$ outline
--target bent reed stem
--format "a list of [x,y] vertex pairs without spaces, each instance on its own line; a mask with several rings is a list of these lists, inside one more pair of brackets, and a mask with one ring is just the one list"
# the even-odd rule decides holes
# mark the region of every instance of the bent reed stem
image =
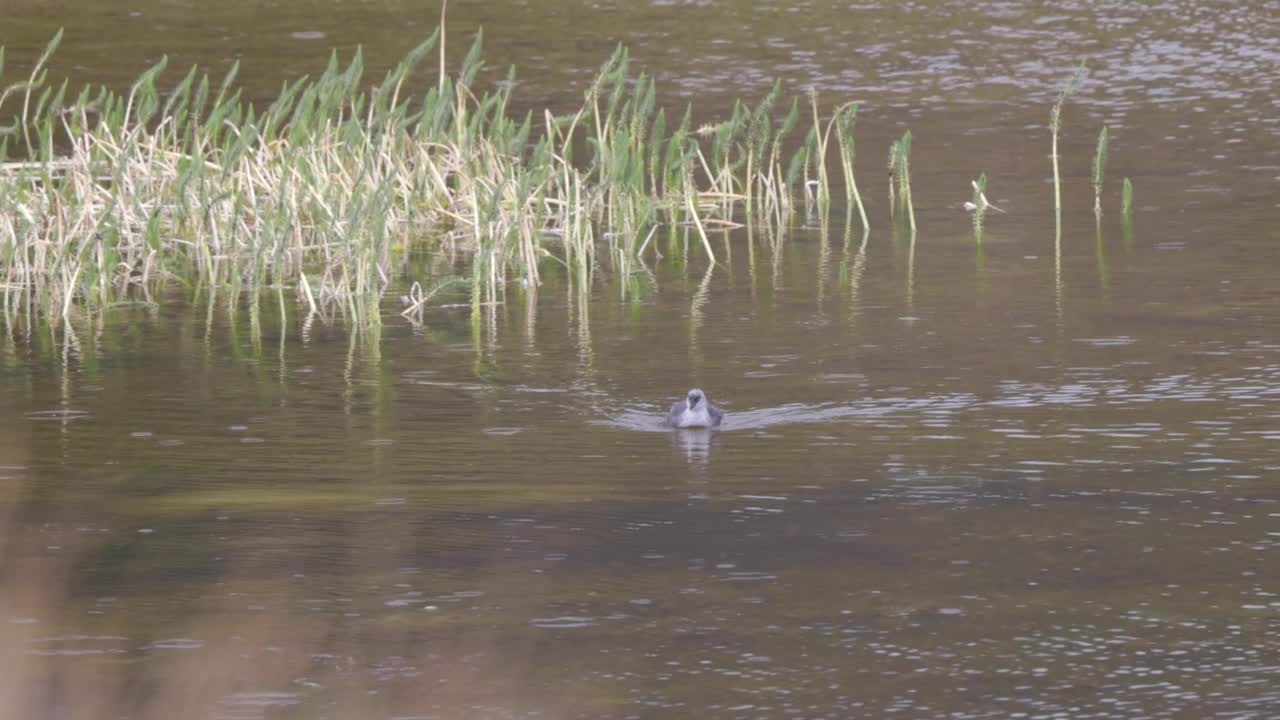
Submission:
[[1075,92],[1082,83],[1087,72],[1087,68],[1083,60],[1069,81],[1061,90],[1051,111],[1050,119],[1051,141],[1051,155],[1054,180],[1055,220],[1056,233],[1059,238],[1061,234],[1061,188],[1058,145],[1061,126],[1061,114],[1068,97]]

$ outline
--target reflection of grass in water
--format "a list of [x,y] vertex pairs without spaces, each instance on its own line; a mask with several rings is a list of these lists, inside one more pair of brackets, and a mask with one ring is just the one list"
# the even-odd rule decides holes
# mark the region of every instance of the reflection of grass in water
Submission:
[[[628,507],[602,507],[594,518],[510,517],[429,518],[347,511],[297,524],[216,523],[217,559],[195,556],[166,524],[132,542],[133,557],[103,555],[119,541],[82,532],[50,558],[46,527],[9,535],[31,543],[20,581],[0,585],[0,606],[42,619],[40,625],[0,624],[0,668],[12,689],[0,711],[19,718],[47,716],[55,680],[60,717],[186,717],[241,700],[293,699],[298,706],[271,708],[273,717],[309,717],[320,711],[340,717],[405,715],[429,706],[444,715],[537,708],[563,716],[623,715],[659,675],[679,666],[699,670],[661,678],[662,698],[695,700],[745,687],[743,648],[769,647],[755,681],[775,687],[778,673],[807,678],[815,666],[836,674],[853,659],[871,676],[918,661],[884,653],[892,645],[964,659],[935,678],[945,688],[959,670],[1042,659],[1058,638],[1037,639],[1027,628],[1074,628],[1082,646],[1110,647],[1097,665],[1060,667],[1083,678],[1139,663],[1151,650],[1238,633],[1206,654],[1204,667],[1217,667],[1265,629],[1267,613],[1240,609],[1238,576],[1251,557],[1213,569],[1177,566],[1203,537],[1182,546],[1149,526],[1117,525],[1116,500],[1147,502],[1150,496],[1048,496],[1060,512],[1027,513],[1027,503],[1046,500],[1013,483],[974,488],[965,507],[928,507],[901,502],[902,485],[884,481],[879,499],[825,493],[843,512],[787,510],[798,518],[743,533],[733,515],[745,502],[727,489],[705,502],[643,508],[644,525],[623,523]],[[106,648],[103,656],[51,657],[29,651],[60,646]],[[1137,613],[1151,638],[1119,642],[1116,629]],[[1267,668],[1251,655],[1240,667],[1238,691]],[[104,569],[106,603],[80,574],[85,567]],[[858,695],[866,703],[900,701],[896,686]],[[1082,526],[1105,552],[1089,553],[1082,563],[1077,548]],[[150,644],[179,637],[199,643],[192,649],[161,649]],[[1152,594],[1176,570],[1186,590]],[[782,530],[791,531],[786,553],[771,539]],[[830,698],[818,687],[800,685],[816,701]],[[547,626],[558,620],[585,624],[565,631]],[[647,522],[673,512],[674,526]],[[948,531],[946,519],[965,523]]]
[[1133,190],[1132,184],[1129,178],[1125,177],[1123,181],[1122,190],[1122,206],[1123,240],[1126,251],[1132,247],[1133,232],[1132,221],[1132,212]]
[[[300,526],[247,525],[233,521],[215,525],[218,540],[174,542],[184,528],[159,524],[155,534],[100,542],[83,532],[52,558],[32,547],[8,555],[23,570],[22,583],[0,580],[0,605],[7,617],[32,618],[36,623],[0,623],[0,718],[45,717],[51,712],[68,719],[123,715],[144,719],[201,716],[250,706],[259,711],[270,705],[272,717],[312,717],[321,706],[340,717],[384,717],[427,707],[557,707],[562,701],[576,710],[609,704],[599,688],[584,687],[565,701],[524,686],[535,675],[542,685],[566,682],[557,663],[534,663],[531,649],[511,640],[547,635],[524,620],[547,614],[546,601],[557,600],[543,577],[527,572],[504,572],[504,555],[480,545],[478,554],[461,550],[462,567],[427,567],[423,573],[404,573],[413,556],[385,540],[430,537],[447,551],[458,549],[456,532],[417,531],[400,519],[365,521],[347,513],[327,518],[333,533]],[[583,576],[577,599],[593,595],[592,579]],[[37,543],[48,534],[34,530],[12,539]],[[427,672],[432,682],[404,680]]]
[[1105,290],[1109,290],[1111,281],[1111,269],[1109,260],[1100,222],[1096,225],[1095,240],[1095,258],[1101,287]]
[[844,250],[839,267],[838,276],[840,285],[848,290],[848,315],[851,328],[856,323],[861,305],[861,287],[866,265],[867,234],[864,232],[855,252],[853,238],[852,215],[846,217],[844,236]]
[[304,486],[281,486],[270,488],[234,487],[173,493],[132,500],[119,510],[131,514],[151,515],[155,513],[198,513],[216,511],[292,512],[329,511],[359,506],[373,506],[374,502],[392,495],[409,499],[450,498],[450,509],[465,512],[481,512],[551,505],[568,505],[593,502],[598,499],[612,497],[623,500],[630,495],[614,484],[569,482],[548,483],[475,481],[445,483],[433,482],[422,485],[369,485],[353,483],[321,490],[310,489]]

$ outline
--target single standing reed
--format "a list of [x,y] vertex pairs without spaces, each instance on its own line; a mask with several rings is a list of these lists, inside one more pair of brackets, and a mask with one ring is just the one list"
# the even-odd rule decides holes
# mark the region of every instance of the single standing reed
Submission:
[[989,205],[985,195],[985,191],[987,183],[987,177],[984,172],[975,180],[971,182],[973,189],[973,199],[965,206],[973,212],[973,223],[975,242],[980,246],[983,242],[986,211]]
[[1068,98],[1082,83],[1087,71],[1086,65],[1082,62],[1072,77],[1060,92],[1051,112],[1050,125],[1052,140],[1051,155],[1054,178],[1055,208],[1055,222],[1057,234],[1061,235],[1061,189],[1058,146],[1061,127],[1061,116],[1062,110]]
[[1095,194],[1095,218],[1100,223],[1102,211],[1101,201],[1108,147],[1108,128],[1104,125],[1099,132],[1092,168],[1092,182]]
[[890,175],[890,204],[896,208],[896,212],[906,214],[913,240],[916,233],[916,226],[910,180],[910,160],[912,136],[908,129],[902,137],[891,146],[889,163]]
[[862,223],[864,240],[869,233],[870,228],[864,205],[857,185],[854,164],[856,156],[856,148],[854,132],[858,107],[857,103],[848,103],[837,110],[831,122],[835,125],[846,189],[846,212],[851,214],[855,205]]
[[1133,225],[1132,221],[1133,199],[1133,187],[1129,177],[1124,177],[1122,185],[1122,197],[1121,202],[1122,224],[1123,240],[1126,251],[1132,247],[1133,239]]

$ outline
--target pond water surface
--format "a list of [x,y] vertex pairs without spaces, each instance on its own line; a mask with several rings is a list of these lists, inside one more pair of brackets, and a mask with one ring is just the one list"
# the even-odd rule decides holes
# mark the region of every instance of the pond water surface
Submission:
[[[206,296],[117,308],[72,333],[7,329],[0,343],[0,718],[676,718],[1280,718],[1280,258],[1279,20],[1274,4],[1216,3],[713,3],[543,3],[451,6],[451,49],[483,23],[496,77],[517,62],[522,104],[569,108],[616,41],[657,77],[663,101],[713,119],[739,97],[754,101],[778,75],[796,95],[812,84],[831,102],[857,98],[872,235],[846,234],[841,211],[826,231],[801,216],[783,241],[747,229],[712,236],[721,264],[709,265],[697,242],[667,235],[644,272],[623,279],[602,271],[587,303],[553,272],[538,291],[510,287],[504,304],[472,314],[463,297],[445,299],[414,325],[389,296],[381,335],[356,335],[270,299],[257,314]],[[242,56],[251,90],[267,98],[282,79],[320,68],[329,47],[367,45],[371,67],[385,67],[435,26],[439,7],[406,3],[186,4],[143,0],[132,5],[16,2],[0,31],[13,79],[58,24],[69,28],[56,68],[79,79],[125,82],[162,53],[218,67]],[[890,139],[911,128],[919,231],[914,243],[889,223],[881,166]],[[1055,92],[1085,55],[1093,72],[1064,115],[1064,233],[1055,244],[1046,122]],[[728,414],[720,431],[667,431],[657,425],[667,406],[697,385]],[[1104,216],[1095,226],[1088,175],[1095,134],[1103,122],[1113,133]],[[981,171],[998,206],[979,249],[962,205]],[[1133,223],[1121,222],[1118,185],[1128,175],[1137,187]],[[423,279],[437,261],[418,259],[401,282]]]

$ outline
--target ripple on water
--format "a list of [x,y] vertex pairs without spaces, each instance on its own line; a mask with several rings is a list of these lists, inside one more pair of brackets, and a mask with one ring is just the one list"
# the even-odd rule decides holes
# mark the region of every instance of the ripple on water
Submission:
[[91,417],[88,411],[72,409],[51,409],[53,410],[34,411],[26,413],[25,417],[31,420],[44,421],[64,421],[85,419]]
[[[738,411],[722,406],[726,416],[718,431],[730,431],[768,428],[782,425],[827,423],[847,419],[877,419],[896,414],[925,413],[940,415],[977,406],[977,396],[968,393],[934,395],[920,399],[901,397],[862,399],[846,403],[790,404],[775,407]],[[618,413],[610,414],[601,407],[594,413],[604,418],[591,421],[592,424],[646,432],[671,432],[671,428],[663,425],[665,410],[649,409],[640,406],[625,409]],[[943,423],[942,419],[934,418],[934,422]]]
[[1075,339],[1075,342],[1086,344],[1096,347],[1113,347],[1129,345],[1136,343],[1138,339],[1128,336],[1117,336],[1115,337],[1081,338]]
[[726,582],[743,583],[760,582],[768,582],[776,580],[777,576],[771,573],[754,571],[742,571],[732,570],[719,577],[719,580]]
[[482,431],[486,434],[500,436],[509,436],[518,434],[525,431],[527,428],[515,427],[494,427],[490,428],[486,428]]
[[545,629],[576,629],[590,627],[596,624],[595,618],[584,616],[556,616],[558,617],[538,618],[534,618],[529,621],[530,626]]
[[30,642],[31,648],[27,651],[27,655],[44,656],[72,656],[115,655],[127,653],[127,648],[122,646],[127,642],[127,637],[119,636],[69,635],[68,636],[48,637],[35,639]]
[[196,650],[204,647],[205,643],[202,641],[184,638],[177,638],[155,641],[144,646],[144,649],[165,650]]
[[247,692],[233,694],[222,700],[223,704],[236,707],[250,707],[260,709],[275,707],[284,707],[296,705],[301,702],[301,697],[297,693],[277,692]]

